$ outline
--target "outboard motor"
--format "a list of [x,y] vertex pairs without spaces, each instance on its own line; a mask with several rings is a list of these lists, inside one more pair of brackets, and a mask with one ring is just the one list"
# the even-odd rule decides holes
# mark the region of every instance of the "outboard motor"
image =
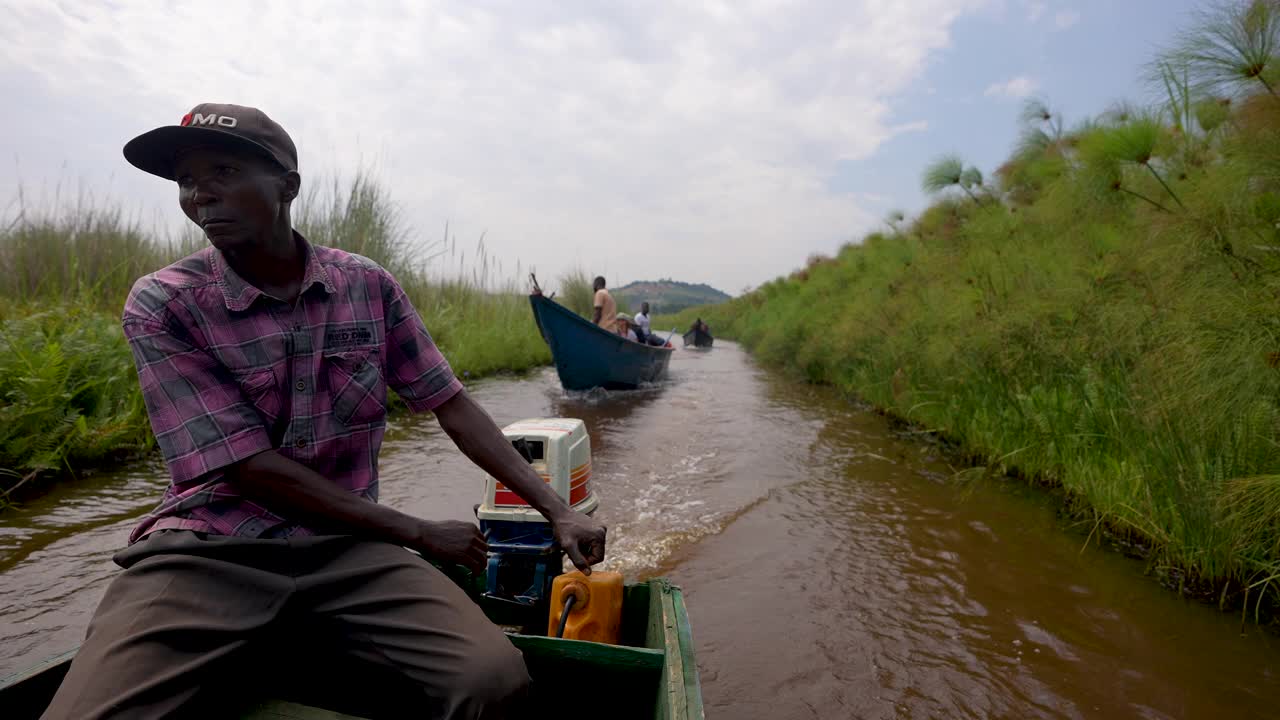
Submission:
[[[552,582],[562,573],[563,553],[554,541],[550,522],[512,491],[490,476],[486,481],[484,502],[475,511],[489,547],[484,593],[489,597],[526,606],[541,605],[549,599]],[[575,510],[591,514],[599,503],[590,489],[591,467],[590,441],[583,420],[563,418],[538,418],[519,421],[504,428],[504,435],[542,478]]]

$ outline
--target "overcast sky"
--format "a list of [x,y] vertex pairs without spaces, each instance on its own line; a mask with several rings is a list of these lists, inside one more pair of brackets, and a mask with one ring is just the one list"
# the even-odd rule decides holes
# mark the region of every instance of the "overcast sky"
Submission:
[[0,89],[3,93],[0,198],[13,199],[20,183],[36,203],[83,194],[122,205],[152,222],[179,221],[174,186],[127,166],[119,150],[130,137],[158,125],[173,124],[193,105],[207,101],[257,105],[288,129],[298,146],[304,183],[369,167],[389,189],[416,239],[437,241],[447,220],[461,247],[473,247],[483,231],[488,249],[513,274],[517,260],[549,279],[574,264],[618,282],[665,277],[710,284],[735,294],[873,230],[890,209],[919,210],[926,202],[918,187],[921,168],[940,153],[957,152],[990,174],[1014,142],[1019,104],[1029,95],[1043,96],[1076,121],[1120,99],[1142,100],[1139,69],[1185,20],[1191,0],[886,0],[667,2],[548,1],[470,2],[106,2],[0,0]]

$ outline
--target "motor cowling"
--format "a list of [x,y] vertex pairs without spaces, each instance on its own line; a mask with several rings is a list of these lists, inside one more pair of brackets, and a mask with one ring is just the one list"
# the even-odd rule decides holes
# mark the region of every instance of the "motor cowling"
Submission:
[[[515,493],[492,477],[487,477],[483,501],[476,512],[489,546],[485,583],[486,595],[524,605],[541,605],[549,596],[551,584],[562,572],[563,554],[555,542],[549,521]],[[591,463],[590,440],[583,420],[567,418],[533,418],[519,421],[503,428],[505,437],[544,481],[575,510],[589,514],[596,509],[598,502],[591,490]]]

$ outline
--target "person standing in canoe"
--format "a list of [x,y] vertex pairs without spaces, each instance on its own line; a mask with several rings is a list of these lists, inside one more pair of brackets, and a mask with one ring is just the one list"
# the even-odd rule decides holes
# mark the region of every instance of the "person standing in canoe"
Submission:
[[593,282],[594,295],[593,302],[593,316],[592,320],[594,324],[611,332],[617,332],[617,308],[616,303],[606,288],[606,282],[604,276],[597,276]]
[[179,207],[203,231],[211,245],[134,283],[122,317],[154,434],[172,479],[158,507],[140,522],[115,560],[124,570],[112,581],[93,617],[84,643],[44,717],[73,720],[204,716],[210,696],[236,697],[248,682],[246,664],[267,659],[266,667],[306,662],[299,636],[267,635],[283,626],[306,628],[306,638],[342,657],[376,665],[408,688],[417,717],[498,717],[526,692],[529,679],[521,654],[453,582],[421,556],[481,570],[486,561],[487,543],[473,521],[425,521],[378,504],[377,458],[385,429],[388,386],[415,412],[431,411],[463,454],[546,515],[563,550],[584,573],[605,557],[605,526],[570,509],[538,476],[457,380],[401,286],[388,271],[363,256],[312,245],[291,226],[290,208],[301,187],[294,143],[282,127],[255,108],[202,103],[175,125],[158,128],[129,141],[123,155],[137,168],[177,183]]

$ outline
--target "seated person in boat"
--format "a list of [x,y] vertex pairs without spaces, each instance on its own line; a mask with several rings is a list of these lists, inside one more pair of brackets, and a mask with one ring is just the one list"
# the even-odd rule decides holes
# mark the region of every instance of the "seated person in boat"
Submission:
[[602,328],[616,333],[617,306],[615,301],[606,288],[606,282],[604,276],[597,276],[593,282],[594,295],[593,302],[593,323]]
[[650,306],[648,302],[642,302],[641,311],[635,315],[633,322],[636,334],[640,342],[647,342],[650,335]]
[[298,634],[266,637],[268,630],[305,625],[309,642],[380,668],[407,688],[417,704],[406,712],[416,717],[467,718],[502,716],[525,692],[529,680],[522,656],[463,591],[424,558],[482,569],[487,545],[474,521],[426,521],[378,504],[378,453],[385,433],[388,386],[415,412],[431,411],[462,453],[550,519],[556,538],[574,564],[586,572],[605,555],[605,527],[570,509],[518,454],[454,375],[401,286],[388,271],[365,257],[310,244],[291,224],[290,208],[301,187],[295,145],[282,127],[255,108],[203,103],[174,126],[161,127],[129,141],[123,152],[132,165],[177,184],[180,209],[205,233],[209,246],[136,282],[124,307],[123,328],[134,356],[150,422],[172,480],[158,506],[139,523],[114,561],[125,569],[113,579],[94,615],[85,641],[44,717],[72,720],[203,716],[211,693],[232,699],[246,686],[245,662],[266,657],[269,668],[303,663]]
[[631,328],[635,331],[638,342],[651,346],[658,347],[662,347],[666,346],[666,342],[655,334],[650,331],[650,323],[649,316],[650,308],[649,303],[645,302],[642,305],[642,311],[633,318]]
[[616,332],[625,338],[634,342],[640,342],[634,328],[630,315],[626,313],[617,313]]

